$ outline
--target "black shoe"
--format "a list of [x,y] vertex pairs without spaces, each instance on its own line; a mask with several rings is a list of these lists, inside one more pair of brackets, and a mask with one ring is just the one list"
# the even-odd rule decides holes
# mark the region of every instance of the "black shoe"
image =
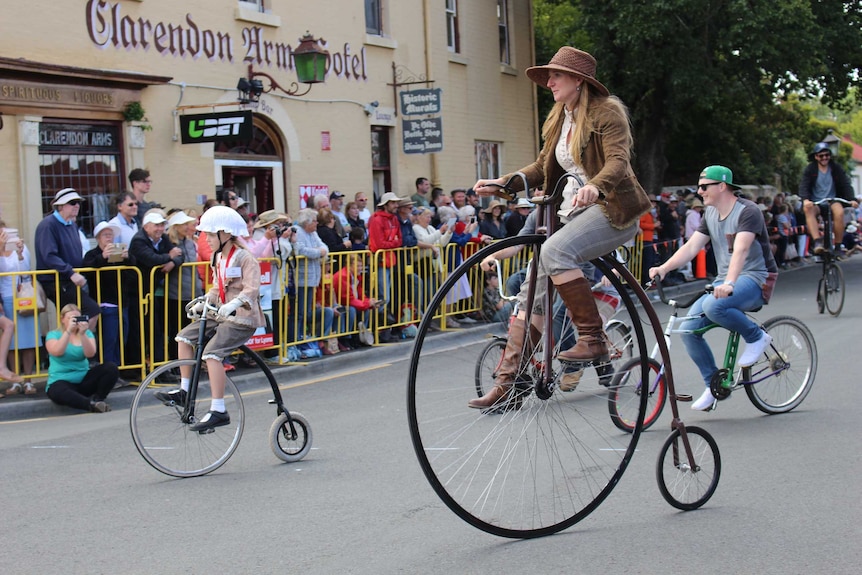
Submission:
[[228,425],[230,424],[230,415],[226,412],[209,411],[201,420],[191,426],[189,430],[201,433],[207,433],[217,427]]
[[159,390],[154,392],[154,397],[163,402],[165,405],[170,406],[175,404],[181,406],[185,406],[187,396],[187,392],[179,387],[175,389],[167,390]]

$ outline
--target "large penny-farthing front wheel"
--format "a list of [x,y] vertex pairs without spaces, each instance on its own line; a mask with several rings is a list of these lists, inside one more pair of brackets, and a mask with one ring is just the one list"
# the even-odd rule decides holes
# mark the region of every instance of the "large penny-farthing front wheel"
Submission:
[[[535,253],[541,246],[544,236],[528,236],[503,239],[472,256],[448,276],[431,302],[420,325],[410,363],[408,389],[408,414],[411,437],[419,463],[434,490],[450,509],[473,526],[499,536],[521,538],[543,536],[567,528],[590,514],[609,494],[619,480],[633,454],[643,420],[643,412],[631,434],[618,429],[607,415],[607,389],[596,380],[581,382],[575,390],[565,394],[558,389],[560,373],[556,373],[548,394],[534,392],[535,379],[544,369],[544,362],[527,361],[509,400],[495,409],[481,410],[468,408],[468,401],[476,396],[476,362],[488,343],[482,330],[476,330],[476,338],[462,337],[452,344],[430,344],[429,329],[432,319],[455,306],[479,306],[483,274],[479,263],[488,255],[515,245]],[[632,355],[646,354],[642,323],[626,290],[614,276],[614,280],[633,320]],[[640,409],[645,410],[647,396],[643,394]],[[473,289],[465,292],[465,277]]]

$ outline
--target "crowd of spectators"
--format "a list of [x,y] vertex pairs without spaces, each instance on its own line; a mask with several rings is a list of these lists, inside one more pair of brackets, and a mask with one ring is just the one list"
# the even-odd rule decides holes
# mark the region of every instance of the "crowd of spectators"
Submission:
[[[483,207],[473,190],[433,188],[427,178],[417,178],[413,195],[402,197],[387,191],[369,207],[369,195],[360,191],[349,201],[338,191],[312,197],[294,218],[271,209],[259,214],[248,213],[249,203],[229,189],[202,206],[227,205],[244,217],[250,234],[243,240],[255,258],[274,260],[272,311],[268,321],[275,351],[303,344],[303,356],[330,355],[368,344],[367,330],[374,329],[378,343],[409,336],[445,274],[461,263],[464,250],[518,234],[534,206],[525,197],[508,203],[492,200]],[[178,355],[173,336],[189,322],[182,312],[186,303],[203,293],[209,282],[210,249],[195,231],[199,216],[195,210],[166,209],[148,200],[152,182],[149,171],[137,169],[129,174],[131,189],[115,196],[116,216],[95,226],[93,248],[81,249],[76,220],[83,197],[70,187],[57,192],[52,203],[53,210],[37,227],[34,269],[55,272],[34,275],[57,310],[72,304],[80,311],[68,330],[85,343],[89,333],[96,338],[99,352],[89,363],[134,368],[120,373],[129,379],[147,368],[148,360],[158,363]],[[38,370],[36,350],[45,346],[35,317],[14,313],[13,291],[31,276],[1,278],[0,357],[0,377],[11,385],[1,392],[35,394],[37,389],[23,376],[31,376]],[[666,260],[698,228],[704,205],[691,188],[651,198],[654,208],[640,219],[642,243],[641,268],[645,270]],[[783,267],[798,265],[809,255],[800,197],[779,195],[753,198],[762,208],[777,262]],[[489,272],[474,286],[466,279],[455,290],[455,301],[477,295],[478,310],[446,320],[448,328],[475,321],[505,322],[512,305],[499,297],[500,278]],[[0,272],[30,272],[33,268],[28,248],[18,238],[12,246],[0,221]],[[848,254],[858,250],[858,212],[848,208],[844,242]],[[691,267],[666,276],[665,282],[681,282],[694,277]],[[101,386],[88,400],[98,404],[107,394]]]
[[[642,281],[647,282],[645,271],[667,260],[691,235],[698,228],[704,209],[703,203],[693,189],[682,189],[675,192],[664,192],[658,197],[650,195],[654,209],[641,217],[640,224],[642,243]],[[806,219],[801,198],[796,194],[787,195],[781,192],[770,195],[755,196],[742,192],[742,196],[758,204],[762,212],[769,232],[772,249],[777,264],[783,269],[800,266],[812,261],[815,256],[806,225]],[[860,251],[862,210],[847,206],[843,211],[844,230],[836,242],[839,258]],[[674,285],[694,279],[694,270],[689,266],[668,274],[663,283],[667,285]],[[707,276],[715,276],[715,262],[707,248]]]

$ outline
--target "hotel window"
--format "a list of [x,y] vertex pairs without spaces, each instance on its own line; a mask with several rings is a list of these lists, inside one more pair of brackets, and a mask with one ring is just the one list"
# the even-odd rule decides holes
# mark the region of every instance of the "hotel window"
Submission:
[[366,30],[367,34],[382,36],[384,31],[383,30],[382,5],[383,0],[365,0],[365,8]]
[[507,65],[511,64],[510,48],[509,41],[508,6],[508,0],[497,0],[498,31],[499,35],[500,58],[500,62]]
[[390,139],[390,130],[384,126],[371,126],[371,135],[372,164],[373,180],[373,191],[375,200],[379,200],[383,193],[392,189],[391,172]]
[[245,8],[259,12],[264,13],[265,11],[265,0],[239,0],[239,5],[241,8]]
[[457,9],[457,0],[446,0],[446,15],[447,37],[447,47],[450,52],[460,53],[460,44]]
[[497,179],[500,175],[500,157],[502,144],[498,142],[480,141],[475,141],[476,174],[478,179]]

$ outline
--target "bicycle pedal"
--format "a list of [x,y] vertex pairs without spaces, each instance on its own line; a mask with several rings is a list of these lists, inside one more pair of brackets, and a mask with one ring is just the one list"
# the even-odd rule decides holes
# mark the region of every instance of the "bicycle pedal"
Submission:
[[575,368],[578,370],[582,370],[589,366],[593,363],[592,361],[572,360],[568,360],[564,358],[558,356],[557,358],[561,364],[569,368]]
[[215,432],[215,428],[207,428],[209,429],[205,429],[198,432],[201,435],[210,434]]
[[676,401],[681,402],[692,402],[693,400],[693,396],[688,394],[680,394],[676,396]]

